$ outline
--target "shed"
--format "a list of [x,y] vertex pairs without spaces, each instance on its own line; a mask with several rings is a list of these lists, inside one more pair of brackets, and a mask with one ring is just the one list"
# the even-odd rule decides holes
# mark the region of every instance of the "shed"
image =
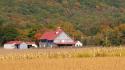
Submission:
[[5,49],[13,49],[18,48],[19,44],[23,42],[19,41],[10,41],[4,44],[4,46]]
[[78,41],[75,43],[75,47],[82,47],[83,46],[82,42]]
[[7,49],[14,49],[16,47],[15,44],[4,44],[4,48]]
[[28,49],[28,44],[24,42],[19,45],[19,49]]
[[36,42],[26,42],[27,46],[28,44],[28,48],[34,47],[32,48],[38,48],[38,46],[34,43]]

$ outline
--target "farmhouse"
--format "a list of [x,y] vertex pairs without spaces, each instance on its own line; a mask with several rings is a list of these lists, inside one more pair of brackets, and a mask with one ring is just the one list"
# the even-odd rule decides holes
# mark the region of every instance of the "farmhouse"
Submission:
[[33,47],[37,48],[37,44],[36,46],[35,42],[28,42],[16,41],[10,41],[4,44],[4,46],[5,49],[27,49]]
[[61,46],[71,46],[75,45],[75,41],[70,37],[68,36],[70,35],[66,34],[60,27],[58,29],[54,31],[50,31],[46,32],[40,37],[39,42],[39,47],[48,47]]

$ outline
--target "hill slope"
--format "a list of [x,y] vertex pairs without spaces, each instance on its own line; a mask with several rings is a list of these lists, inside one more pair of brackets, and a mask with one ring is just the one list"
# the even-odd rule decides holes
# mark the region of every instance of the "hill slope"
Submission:
[[102,44],[100,45],[123,44],[124,44],[124,39],[123,39],[125,28],[124,29],[125,17],[125,1],[121,0],[12,0],[14,1],[6,0],[0,0],[0,42],[2,43],[7,41],[10,40],[35,40],[34,35],[37,33],[42,33],[46,30],[50,29],[54,29],[59,26],[60,26],[68,33],[73,37],[76,39],[81,40],[82,40],[84,44],[98,45]]

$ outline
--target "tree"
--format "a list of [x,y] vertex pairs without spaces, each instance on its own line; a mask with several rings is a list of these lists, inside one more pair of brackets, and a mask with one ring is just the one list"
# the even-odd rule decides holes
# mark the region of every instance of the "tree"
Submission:
[[83,34],[81,33],[83,32],[81,32],[74,27],[75,26],[71,24],[73,23],[67,22],[65,22],[60,20],[60,21],[57,22],[57,26],[55,27],[60,27],[72,37],[75,39],[81,40],[80,39]]
[[19,34],[16,29],[12,26],[10,25],[6,25],[4,28],[4,26],[0,28],[0,43],[2,44],[6,42],[11,40],[15,40],[16,37],[20,35]]

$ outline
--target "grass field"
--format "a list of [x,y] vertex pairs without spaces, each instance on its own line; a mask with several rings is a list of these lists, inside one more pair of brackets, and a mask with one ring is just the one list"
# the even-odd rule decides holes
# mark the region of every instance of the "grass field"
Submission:
[[38,49],[20,50],[6,50],[0,49],[0,70],[125,70],[125,48],[95,48],[91,47],[93,48],[73,48],[51,49]]

